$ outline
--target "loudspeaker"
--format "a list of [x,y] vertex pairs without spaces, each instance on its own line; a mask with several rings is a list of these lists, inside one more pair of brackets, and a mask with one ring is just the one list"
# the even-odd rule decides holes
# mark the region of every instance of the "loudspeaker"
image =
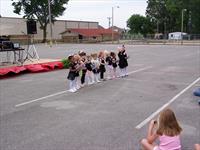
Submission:
[[27,34],[37,34],[37,28],[36,21],[32,20],[28,20],[27,23]]

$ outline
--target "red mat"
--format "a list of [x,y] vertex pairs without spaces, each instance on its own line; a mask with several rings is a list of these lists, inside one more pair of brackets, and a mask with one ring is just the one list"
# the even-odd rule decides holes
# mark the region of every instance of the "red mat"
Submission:
[[13,73],[18,74],[24,71],[33,72],[40,72],[49,71],[59,68],[57,69],[62,69],[63,67],[63,63],[58,61],[56,62],[52,62],[37,64],[33,64],[21,66],[16,66],[4,68],[0,68],[0,76],[2,76],[6,75],[10,73]]

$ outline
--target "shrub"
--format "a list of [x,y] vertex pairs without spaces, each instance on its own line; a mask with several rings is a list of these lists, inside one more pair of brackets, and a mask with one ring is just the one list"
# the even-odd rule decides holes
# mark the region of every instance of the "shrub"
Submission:
[[70,62],[68,62],[70,61],[66,58],[62,59],[61,61],[63,64],[64,68],[67,68],[68,70]]

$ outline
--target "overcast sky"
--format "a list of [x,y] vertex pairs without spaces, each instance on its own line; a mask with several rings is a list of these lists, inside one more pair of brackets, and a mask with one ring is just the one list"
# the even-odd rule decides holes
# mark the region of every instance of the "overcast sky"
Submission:
[[[112,7],[114,7],[114,25],[123,28],[127,27],[126,26],[126,22],[131,15],[134,14],[138,14],[145,15],[145,13],[147,5],[146,0],[69,0],[66,11],[65,10],[64,15],[56,19],[66,20],[91,21],[99,22],[99,24],[106,28],[108,27],[108,17],[112,17]],[[12,1],[10,0],[0,0],[0,13],[2,17],[23,17],[13,13],[13,6],[11,5]]]

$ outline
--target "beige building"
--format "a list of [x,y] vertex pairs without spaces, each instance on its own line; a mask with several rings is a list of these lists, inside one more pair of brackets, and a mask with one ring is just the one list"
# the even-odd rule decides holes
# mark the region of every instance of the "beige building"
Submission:
[[[4,17],[0,17],[0,36],[9,36],[19,38],[26,38],[27,32],[27,28],[26,21],[28,20],[21,18]],[[56,40],[61,40],[62,38],[61,33],[65,31],[70,28],[92,29],[98,29],[99,22],[84,21],[80,21],[62,20],[58,20],[52,25],[53,35],[53,39]],[[43,32],[40,28],[40,26],[38,22],[37,25],[37,34],[34,34],[34,39],[37,40],[42,40],[43,36]],[[50,39],[50,27],[48,24],[47,29],[47,39]]]

